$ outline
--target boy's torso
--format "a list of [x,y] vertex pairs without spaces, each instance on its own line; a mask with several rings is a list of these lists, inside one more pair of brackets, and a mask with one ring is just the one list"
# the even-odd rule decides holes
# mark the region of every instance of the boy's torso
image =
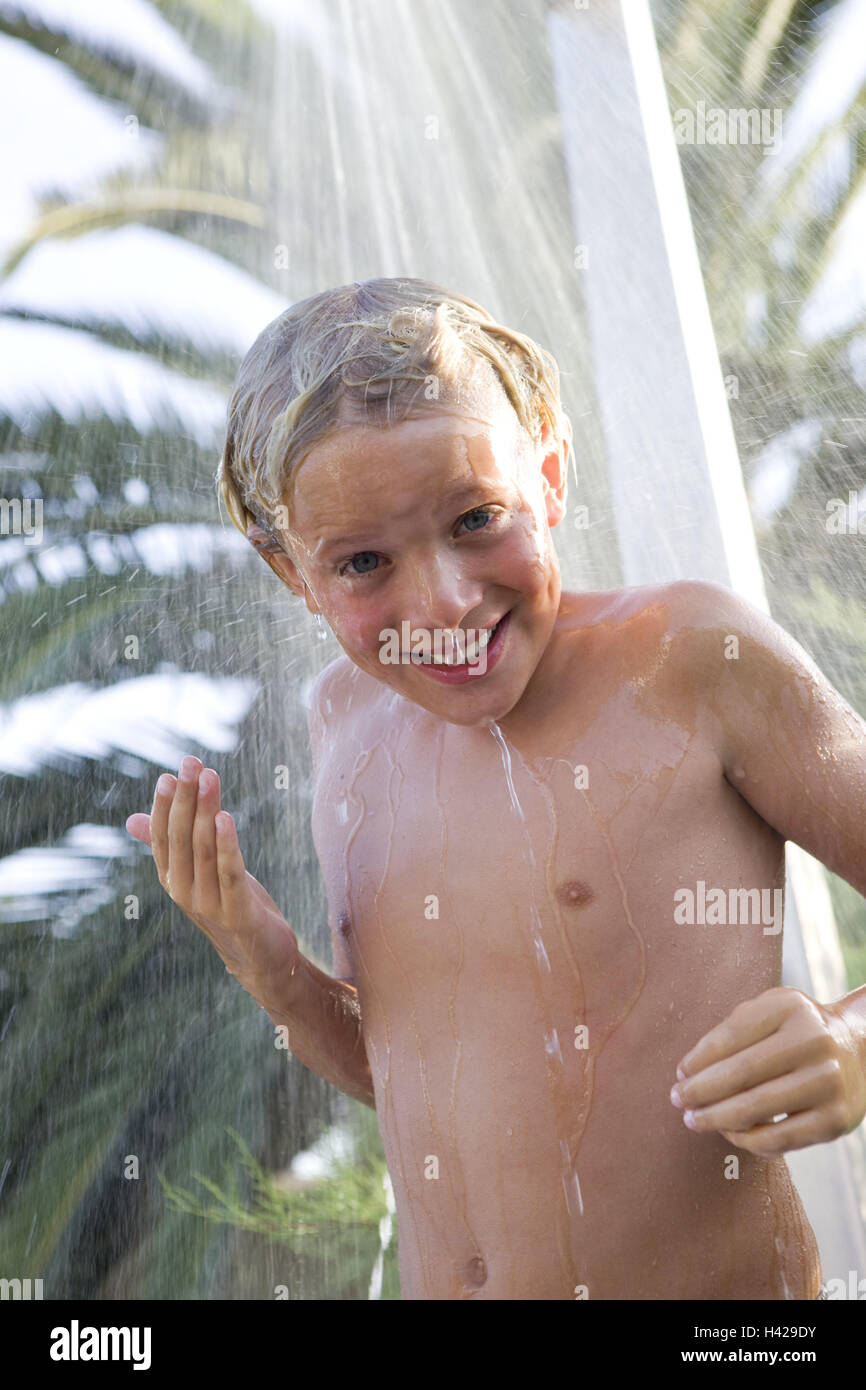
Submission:
[[312,823],[332,910],[359,994],[378,1117],[397,1203],[403,1298],[811,1298],[820,1283],[816,1246],[783,1160],[757,1160],[719,1135],[692,1134],[668,1098],[679,1059],[738,1003],[780,983],[781,935],[756,922],[725,926],[675,921],[677,889],[783,888],[784,842],[735,791],[724,776],[718,725],[691,692],[687,673],[688,615],[667,588],[570,595],[538,696],[505,721],[505,748],[490,730],[449,725],[392,693],[343,660],[331,669]]

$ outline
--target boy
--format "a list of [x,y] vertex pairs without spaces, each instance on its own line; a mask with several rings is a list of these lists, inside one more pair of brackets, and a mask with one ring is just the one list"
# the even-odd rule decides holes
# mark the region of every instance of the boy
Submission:
[[307,962],[275,902],[245,870],[231,818],[219,809],[218,777],[192,757],[158,784],[152,815],[130,817],[129,829],[152,847],[161,882],[276,1024],[287,1024],[293,1053],[342,1090],[376,1109],[397,1204],[402,1297],[412,1299],[815,1299],[821,1283],[817,1247],[782,1154],[851,1131],[866,1114],[866,986],[828,1006],[780,986],[784,840],[791,837],[866,894],[866,727],[788,634],[723,586],[698,581],[591,593],[562,593],[550,531],[563,517],[571,427],[561,408],[556,362],[528,338],[497,325],[479,305],[422,280],[381,280],[340,288],[295,305],[260,335],[239,371],[218,481],[229,512],[284,583],[330,624],[344,652],[315,682],[309,711],[316,785],[312,828],[330,904],[334,978]]

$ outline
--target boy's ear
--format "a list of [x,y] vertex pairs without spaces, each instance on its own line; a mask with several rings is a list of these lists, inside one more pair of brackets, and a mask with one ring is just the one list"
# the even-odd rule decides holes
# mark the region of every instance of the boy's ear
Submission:
[[569,441],[567,433],[563,432],[561,439],[561,461],[557,447],[556,437],[548,421],[542,425],[541,440],[539,446],[548,524],[552,527],[560,522],[565,512],[565,501],[567,486],[567,471],[569,451]]
[[300,598],[305,597],[305,586],[303,578],[294,563],[282,547],[277,544],[263,529],[254,523],[249,523],[247,530],[247,539],[283,583]]

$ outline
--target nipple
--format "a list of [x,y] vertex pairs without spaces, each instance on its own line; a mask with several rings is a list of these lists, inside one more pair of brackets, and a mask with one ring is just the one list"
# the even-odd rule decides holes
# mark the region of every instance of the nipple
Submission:
[[557,895],[564,906],[575,908],[579,908],[589,905],[594,899],[594,893],[588,884],[582,880],[572,880],[564,883],[559,887]]

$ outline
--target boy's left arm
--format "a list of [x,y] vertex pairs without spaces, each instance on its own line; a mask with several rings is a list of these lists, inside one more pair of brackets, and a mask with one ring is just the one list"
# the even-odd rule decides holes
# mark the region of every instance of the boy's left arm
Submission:
[[[725,587],[700,581],[678,586],[691,614],[693,674],[700,692],[719,720],[725,777],[762,818],[786,838],[797,843],[866,896],[866,723],[830,684],[802,647],[771,619]],[[719,1131],[734,1144],[757,1154],[773,1155],[834,1139],[856,1128],[866,1115],[866,984],[833,1004],[821,1004],[790,987],[777,987],[741,1004],[682,1058],[670,1100],[685,1111],[684,1120],[695,1132]]]

